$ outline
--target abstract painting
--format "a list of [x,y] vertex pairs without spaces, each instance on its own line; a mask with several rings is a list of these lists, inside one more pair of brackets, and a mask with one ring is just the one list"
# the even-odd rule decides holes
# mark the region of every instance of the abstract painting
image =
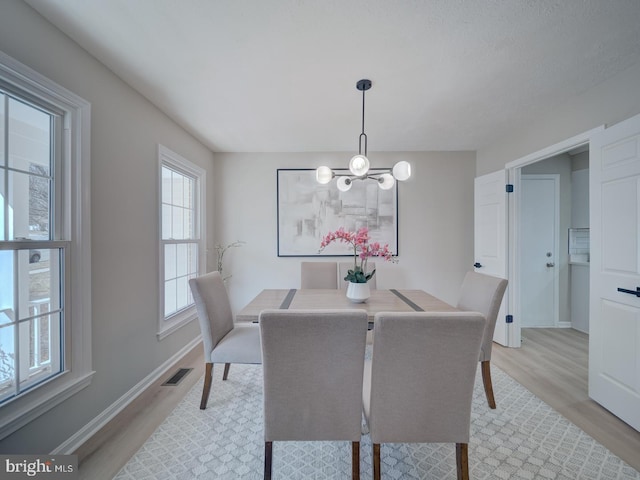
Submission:
[[[394,255],[398,255],[397,183],[389,190],[380,189],[376,181],[371,179],[353,181],[352,188],[346,192],[341,192],[336,185],[336,178],[323,185],[316,181],[314,169],[277,169],[278,233],[278,256],[348,256],[353,254],[348,245],[341,243],[332,243],[320,253],[319,250],[323,235],[342,227],[348,231],[356,231],[362,227],[367,227],[372,242],[387,243]],[[339,169],[334,169],[339,174],[343,172]],[[374,174],[378,169],[370,169]]]

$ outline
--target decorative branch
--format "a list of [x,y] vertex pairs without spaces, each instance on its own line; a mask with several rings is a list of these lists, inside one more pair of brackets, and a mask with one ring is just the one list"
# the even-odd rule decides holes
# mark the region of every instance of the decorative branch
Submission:
[[223,258],[225,253],[228,249],[233,248],[239,247],[247,243],[243,241],[236,241],[225,246],[221,244],[216,244],[215,247],[217,254],[217,270],[225,281],[233,275],[223,276]]

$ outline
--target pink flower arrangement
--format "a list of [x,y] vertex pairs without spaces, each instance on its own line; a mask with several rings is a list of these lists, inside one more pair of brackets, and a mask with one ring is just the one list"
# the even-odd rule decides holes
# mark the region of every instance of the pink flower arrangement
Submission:
[[366,269],[368,257],[382,257],[384,260],[396,263],[397,259],[390,250],[388,244],[382,245],[377,242],[369,243],[370,239],[368,229],[365,227],[360,228],[357,232],[351,232],[345,231],[342,227],[337,230],[329,233],[323,237],[319,251],[320,252],[331,243],[335,241],[349,244],[353,248],[354,260],[354,268],[349,270],[344,280],[356,283],[366,283],[375,273],[375,268],[372,272],[367,273]]

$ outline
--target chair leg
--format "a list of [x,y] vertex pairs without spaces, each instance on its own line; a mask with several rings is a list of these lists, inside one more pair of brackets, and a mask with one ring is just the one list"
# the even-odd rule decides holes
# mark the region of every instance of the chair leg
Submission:
[[265,450],[264,471],[264,480],[271,480],[272,468],[272,442],[268,441],[270,442],[265,442]]
[[456,453],[457,475],[457,480],[469,480],[468,461],[468,443],[456,443]]
[[352,480],[360,480],[360,442],[354,441],[352,444]]
[[224,371],[223,376],[223,380],[227,380],[228,375],[231,363],[225,363]]
[[201,400],[200,409],[206,409],[208,399],[210,392],[212,381],[212,377],[213,363],[205,363],[205,371],[203,391]]
[[373,480],[381,480],[381,475],[380,452],[380,444],[374,443],[373,446]]
[[490,370],[490,361],[481,361],[481,368],[483,381],[485,392],[489,407],[492,409],[496,409],[496,404],[492,387],[491,375]]

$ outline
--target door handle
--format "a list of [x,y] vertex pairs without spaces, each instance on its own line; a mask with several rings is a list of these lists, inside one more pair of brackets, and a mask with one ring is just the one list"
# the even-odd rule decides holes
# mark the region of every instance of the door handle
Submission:
[[617,291],[620,292],[635,295],[636,297],[640,297],[640,287],[637,287],[635,291],[627,289],[621,288],[617,288]]
[[555,263],[551,262],[547,262],[546,265],[546,267],[554,267],[555,265]]
[[483,266],[478,262],[477,262],[472,265],[476,268],[480,268]]

